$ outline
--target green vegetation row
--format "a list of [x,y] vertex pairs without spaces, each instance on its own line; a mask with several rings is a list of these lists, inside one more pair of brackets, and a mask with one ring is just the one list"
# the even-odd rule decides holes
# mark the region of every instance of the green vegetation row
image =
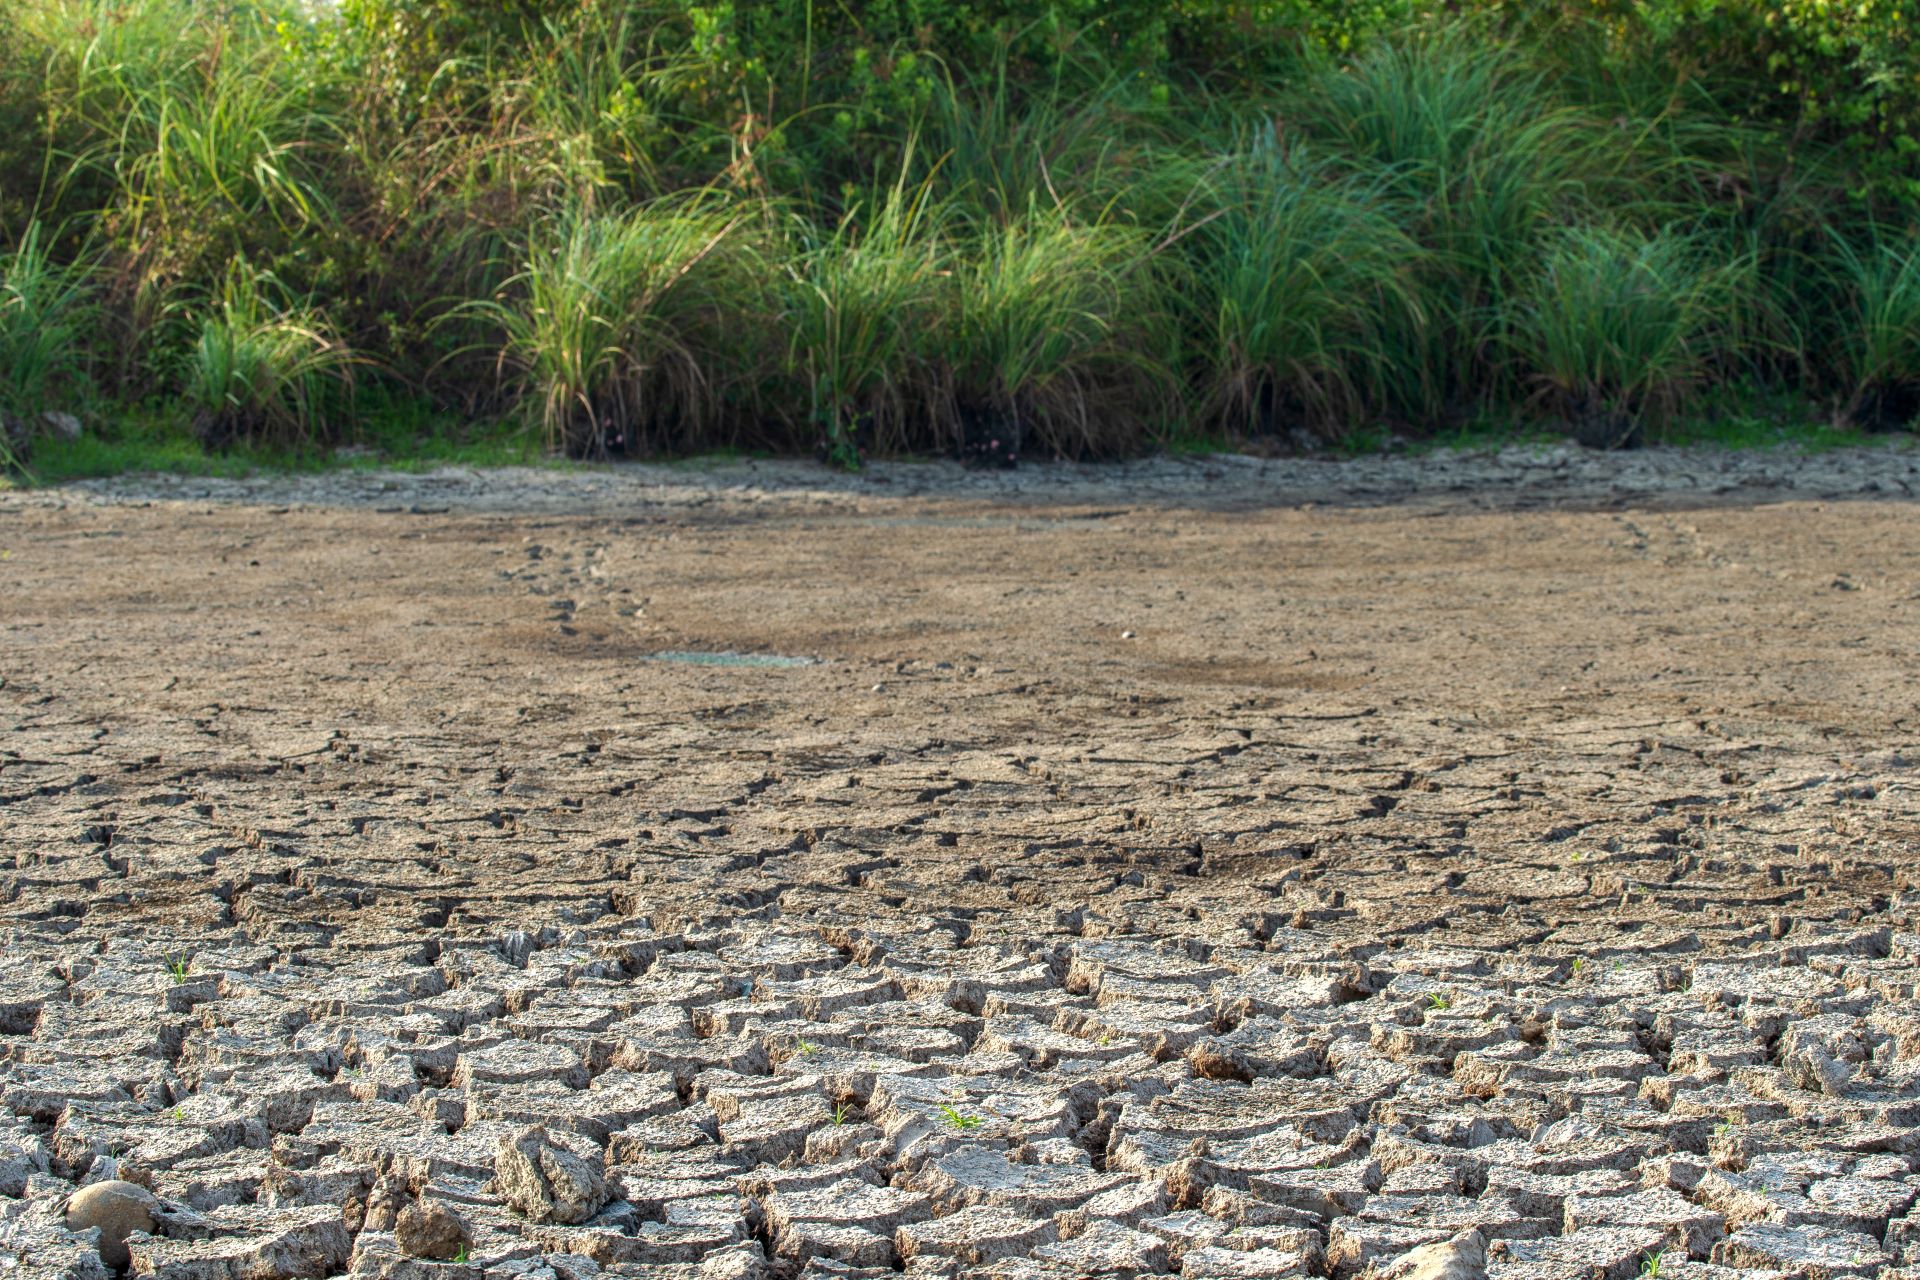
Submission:
[[866,453],[953,453],[992,463],[1028,456],[1117,456],[1200,435],[1438,433],[1485,421],[1548,423],[1614,445],[1738,396],[1839,425],[1906,427],[1920,410],[1920,43],[1890,0],[1375,0],[885,0],[873,4],[592,0],[14,0],[0,10],[0,411],[18,448],[47,411],[175,424],[207,446],[322,447],[359,440],[370,418],[401,413],[531,425],[549,446],[581,457],[740,447],[819,451],[850,466]]

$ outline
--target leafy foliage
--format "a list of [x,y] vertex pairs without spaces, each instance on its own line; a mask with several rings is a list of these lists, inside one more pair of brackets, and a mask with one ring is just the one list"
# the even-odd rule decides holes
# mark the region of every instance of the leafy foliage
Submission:
[[1644,233],[1604,226],[1579,226],[1567,229],[1549,249],[1538,276],[1516,302],[1509,342],[1521,355],[1530,374],[1596,444],[1620,444],[1648,410],[1670,412],[1706,368],[1707,346],[1723,276],[1706,260],[1696,239],[1675,231]]
[[197,319],[195,340],[184,361],[182,381],[187,400],[194,408],[196,430],[207,444],[219,447],[239,440],[294,445],[310,444],[344,402],[352,383],[353,353],[329,333],[323,321],[309,310],[275,302],[277,282],[256,272],[242,259],[231,266],[218,302]]
[[518,369],[553,444],[572,454],[595,457],[659,449],[691,436],[717,418],[728,373],[725,352],[758,313],[759,254],[737,212],[695,201],[643,206],[624,214],[570,213],[532,244],[522,270],[508,283],[504,299],[481,308],[503,332],[502,361]]
[[[0,415],[28,422],[56,406],[50,397],[63,389],[71,390],[81,377],[85,338],[97,322],[96,303],[83,265],[63,265],[52,259],[47,237],[39,224],[30,224],[14,251],[0,256]],[[0,449],[5,448],[4,432],[0,432]]]
[[815,447],[850,465],[868,451],[955,451],[985,463],[1038,453],[1099,457],[1178,441],[1305,428],[1332,442],[1528,413],[1620,438],[1727,386],[1819,403],[1841,420],[1894,426],[1920,408],[1915,251],[1900,228],[1920,209],[1920,47],[1897,7],[1792,0],[913,0],[830,6],[819,0],[229,0],[17,0],[0,8],[0,238],[11,291],[0,299],[0,393],[23,405],[54,395],[185,406],[209,440],[326,445],[349,434],[348,389],[473,417],[533,424],[555,449],[582,455],[734,446]]

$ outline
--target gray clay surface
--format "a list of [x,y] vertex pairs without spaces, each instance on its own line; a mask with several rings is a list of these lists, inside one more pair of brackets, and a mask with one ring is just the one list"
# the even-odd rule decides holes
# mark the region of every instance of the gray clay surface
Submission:
[[1723,1280],[1920,1277],[1920,509],[1920,455],[1514,451],[1335,463],[1229,458],[989,474],[893,464],[850,478],[795,464],[103,482],[0,499],[0,1276],[106,1278],[96,1215],[117,1212],[131,1274],[178,1280],[665,1277],[1465,1277]]

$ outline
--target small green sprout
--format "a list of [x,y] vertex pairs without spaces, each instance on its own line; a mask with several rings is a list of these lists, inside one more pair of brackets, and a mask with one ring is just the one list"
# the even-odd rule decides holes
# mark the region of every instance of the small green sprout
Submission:
[[184,953],[176,955],[169,953],[165,958],[165,967],[175,985],[186,982],[191,958]]
[[963,1132],[975,1130],[983,1126],[985,1122],[981,1117],[960,1112],[951,1105],[943,1105],[938,1113],[943,1120],[954,1128]]
[[819,1046],[803,1038],[797,1041],[796,1048],[801,1056],[810,1058],[819,1052]]
[[1451,1003],[1450,999],[1446,994],[1439,992],[1431,992],[1428,997],[1429,1007],[1437,1011],[1444,1011],[1450,1009]]
[[1577,956],[1572,959],[1571,966],[1572,975],[1577,977],[1582,974],[1584,967],[1584,958]]
[[1101,1047],[1110,1047],[1113,1042],[1113,1038],[1110,1032],[1104,1032],[1101,1036],[1097,1043]]
[[450,1262],[459,1265],[467,1265],[470,1261],[470,1250],[468,1244],[462,1243]]
[[1642,1266],[1639,1273],[1643,1280],[1656,1280],[1661,1274],[1662,1260],[1665,1254],[1648,1254],[1643,1257]]
[[845,1101],[836,1103],[832,1116],[833,1123],[836,1127],[844,1125],[848,1112]]

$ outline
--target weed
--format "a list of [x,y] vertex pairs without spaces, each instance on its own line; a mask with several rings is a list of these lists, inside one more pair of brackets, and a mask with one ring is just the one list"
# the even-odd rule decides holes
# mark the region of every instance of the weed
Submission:
[[467,1265],[471,1262],[470,1246],[462,1242],[450,1260],[454,1265]]
[[1436,1011],[1445,1011],[1451,1009],[1451,999],[1447,994],[1439,992],[1430,992],[1428,998],[1429,1008]]
[[1579,203],[1593,168],[1591,134],[1576,113],[1551,98],[1544,75],[1516,58],[1512,47],[1466,25],[1454,25],[1382,44],[1345,66],[1328,65],[1299,88],[1294,112],[1324,144],[1354,158],[1381,181],[1401,226],[1422,248],[1414,289],[1418,305],[1401,325],[1378,338],[1385,363],[1394,371],[1393,401],[1414,419],[1433,420],[1451,403],[1493,392],[1498,375],[1488,340],[1498,329],[1504,305],[1562,210]]
[[[76,390],[81,374],[78,356],[88,332],[97,322],[93,297],[83,267],[58,265],[50,256],[43,227],[33,222],[12,254],[0,255],[0,474],[23,460],[15,457],[10,441],[34,427],[41,413],[54,407],[50,400],[57,392]],[[22,425],[10,428],[6,421],[11,418]]]
[[1409,292],[1409,268],[1421,251],[1395,224],[1379,181],[1343,177],[1326,163],[1286,149],[1265,131],[1219,163],[1193,207],[1194,288],[1188,291],[1194,329],[1205,333],[1214,411],[1235,428],[1266,431],[1285,418],[1300,418],[1330,437],[1344,433],[1367,407],[1381,403],[1390,374],[1386,364],[1388,331],[1419,324]]
[[811,1058],[819,1052],[819,1046],[803,1038],[796,1042],[796,1050],[802,1057]]
[[947,252],[925,186],[910,190],[901,183],[874,202],[850,210],[830,237],[815,239],[802,219],[800,236],[803,247],[790,266],[791,296],[787,309],[789,369],[805,381],[811,424],[820,432],[823,451],[836,465],[851,469],[860,465],[863,441],[895,451],[907,441],[907,417],[915,403],[926,413],[926,389],[932,374],[926,336],[938,322],[939,290]]
[[1669,416],[1703,375],[1726,275],[1708,263],[1697,238],[1670,231],[1648,235],[1625,229],[1585,226],[1564,231],[1547,250],[1542,268],[1514,304],[1506,339],[1534,382],[1588,443],[1609,447],[1632,441],[1647,415]]
[[1212,450],[1266,431],[1355,451],[1485,446],[1571,425],[1592,439],[1834,447],[1920,419],[1920,244],[1907,228],[1920,188],[1892,110],[1912,114],[1900,16],[1783,15],[1766,52],[1807,81],[1803,39],[1829,21],[1874,31],[1882,75],[1788,94],[1721,29],[1725,5],[1668,17],[1691,52],[1549,6],[1077,5],[1079,28],[1034,4],[859,7],[861,22],[816,29],[813,5],[402,4],[197,4],[190,0],[11,0],[0,17],[0,410],[22,450],[41,412],[83,406],[102,429],[35,443],[35,476],[49,480],[141,468],[238,474],[251,467],[334,467],[333,445],[373,443],[384,463],[533,461],[543,446],[574,457],[812,446],[843,467],[872,454],[960,454],[972,461]]
[[1665,1254],[1650,1254],[1644,1256],[1639,1275],[1647,1280],[1654,1280],[1661,1275],[1662,1260]]
[[961,1112],[950,1104],[939,1107],[938,1114],[943,1121],[956,1130],[963,1132],[969,1132],[983,1127],[985,1122],[982,1117]]
[[849,1112],[845,1101],[836,1102],[832,1115],[832,1122],[836,1127],[844,1125]]
[[1060,209],[1037,209],[1003,226],[984,224],[965,243],[953,280],[952,314],[946,332],[945,353],[953,384],[953,405],[962,456],[985,465],[1011,465],[1029,445],[1054,456],[1112,455],[1123,451],[1126,439],[1170,418],[1177,385],[1165,360],[1170,351],[1173,319],[1145,235],[1115,223],[1082,224]]
[[702,195],[613,215],[571,211],[530,244],[524,264],[497,301],[472,305],[466,312],[492,322],[503,335],[500,362],[518,370],[552,445],[580,457],[656,450],[717,420],[729,370],[723,355],[749,331],[759,308],[760,255],[739,214]]
[[240,260],[231,265],[219,302],[198,320],[196,339],[184,362],[185,393],[195,413],[194,426],[204,444],[217,448],[243,441],[299,446],[314,442],[331,414],[344,408],[352,385],[353,353],[329,333],[323,320],[311,311],[270,299],[278,284]]
[[165,968],[173,983],[177,985],[185,982],[188,976],[191,957],[184,953],[176,955],[169,953],[164,959]]
[[1834,239],[1834,256],[1847,307],[1845,324],[1838,336],[1834,360],[1846,391],[1838,416],[1843,423],[1864,420],[1886,427],[1906,427],[1920,419],[1920,236],[1909,235],[1902,240],[1887,240],[1876,231],[1866,248],[1856,247],[1843,238]]

